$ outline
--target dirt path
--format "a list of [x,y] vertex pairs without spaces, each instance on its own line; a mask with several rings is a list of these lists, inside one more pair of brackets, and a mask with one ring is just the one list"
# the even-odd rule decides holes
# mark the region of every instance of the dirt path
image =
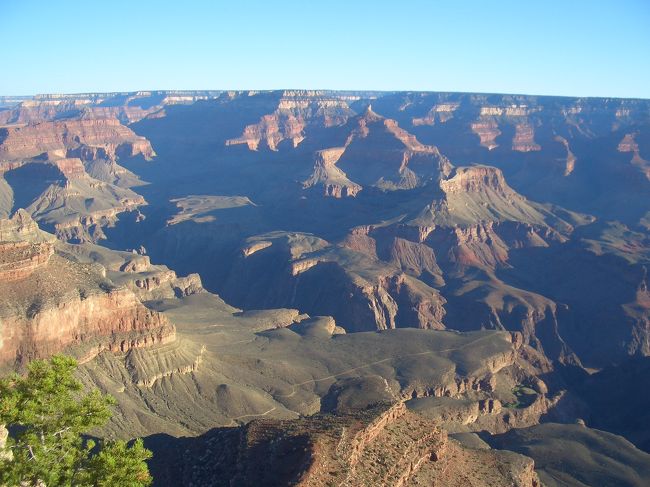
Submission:
[[446,349],[436,350],[432,350],[404,355],[391,357],[386,358],[348,369],[344,371],[317,379],[312,379],[296,384],[292,384],[293,391],[288,394],[277,394],[274,396],[279,397],[288,398],[293,396],[298,391],[295,389],[311,383],[315,383],[332,379],[349,373],[357,370],[373,366],[390,361],[437,353],[441,353],[460,350],[468,346],[473,345],[487,338],[492,338],[493,336],[488,334],[475,340],[460,346]]

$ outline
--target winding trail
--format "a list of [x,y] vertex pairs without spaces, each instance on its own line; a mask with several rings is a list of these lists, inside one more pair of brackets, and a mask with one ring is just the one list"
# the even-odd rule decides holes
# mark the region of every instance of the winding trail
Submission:
[[345,370],[341,372],[317,379],[312,379],[296,384],[292,384],[292,392],[288,394],[276,394],[275,397],[279,397],[288,398],[293,396],[297,392],[296,388],[312,383],[315,383],[332,379],[349,373],[357,370],[373,366],[390,361],[437,353],[441,353],[460,350],[468,346],[473,345],[487,338],[493,338],[493,335],[488,334],[463,345],[446,349],[436,350],[431,350],[398,356],[389,357]]
[[273,407],[263,413],[251,414],[243,415],[233,418],[231,418],[232,423],[236,426],[238,425],[236,420],[239,420],[243,418],[252,417],[261,417],[265,416],[274,411],[278,408],[277,407]]
[[[487,334],[472,341],[459,346],[445,349],[435,350],[430,350],[397,356],[389,357],[351,368],[341,372],[316,379],[312,379],[296,384],[292,384],[292,392],[288,394],[275,394],[273,397],[289,398],[295,395],[298,388],[311,383],[316,383],[332,379],[349,373],[361,369],[374,366],[385,362],[419,356],[457,351],[476,344],[488,338],[494,338],[493,334]],[[238,425],[237,421],[246,418],[254,418],[267,416],[278,408],[273,407],[262,413],[243,415],[230,419],[234,426]]]

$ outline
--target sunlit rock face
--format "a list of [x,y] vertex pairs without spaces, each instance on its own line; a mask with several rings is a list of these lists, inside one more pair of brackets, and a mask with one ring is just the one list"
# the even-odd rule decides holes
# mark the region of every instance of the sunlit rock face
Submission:
[[[331,467],[357,472],[373,484],[396,479],[444,482],[468,471],[492,480],[484,462],[524,484],[533,480],[531,462],[520,458],[468,452],[454,441],[487,447],[477,430],[497,435],[550,420],[570,422],[608,417],[570,381],[576,377],[650,355],[648,287],[650,208],[648,101],[640,100],[558,98],[510,95],[398,92],[285,91],[169,92],[40,97],[0,111],[0,205],[1,359],[4,368],[20,368],[27,360],[64,350],[86,361],[79,374],[87,385],[102,387],[119,398],[120,413],[108,430],[122,437],[160,432],[183,436],[260,420],[261,426],[229,429],[228,436],[263,449],[274,444],[256,440],[289,431],[335,431],[341,414],[354,415],[338,438],[343,449],[357,445],[361,450]],[[358,411],[381,402],[401,403],[455,435],[439,450],[445,434],[396,407],[367,418],[372,437]],[[320,482],[330,445],[319,437],[309,444],[319,450],[302,458]],[[409,431],[423,440],[394,460],[390,444],[409,438]],[[615,430],[641,443],[646,432],[625,420]],[[390,475],[382,477],[371,466],[391,457]],[[338,419],[308,421],[304,417],[332,412]],[[57,238],[38,232],[34,221]]]
[[56,237],[42,231],[24,210],[20,210],[10,219],[0,220],[0,335],[0,367],[20,366],[35,358],[47,357],[55,353],[66,351],[72,353],[82,360],[88,360],[103,350],[126,352],[130,349],[168,342],[175,338],[175,328],[161,315],[144,307],[134,293],[126,287],[118,287],[106,278],[106,269],[98,263],[82,264],[69,259],[56,250]]

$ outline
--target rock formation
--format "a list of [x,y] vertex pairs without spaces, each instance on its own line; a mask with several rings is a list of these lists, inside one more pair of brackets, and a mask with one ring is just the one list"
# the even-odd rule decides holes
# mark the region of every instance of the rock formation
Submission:
[[490,150],[495,149],[498,145],[496,139],[501,133],[498,127],[498,123],[492,119],[482,120],[472,123],[471,128],[474,133],[479,136],[480,144]]
[[635,138],[637,134],[632,133],[630,134],[626,134],[619,144],[617,148],[619,152],[632,152],[633,156],[632,155],[631,163],[639,168],[646,177],[646,178],[650,179],[650,162],[641,157],[638,143],[636,142]]
[[7,161],[25,159],[53,151],[74,151],[86,147],[103,149],[106,155],[111,158],[121,155],[127,155],[131,156],[141,154],[146,158],[150,158],[156,155],[146,139],[137,136],[127,127],[123,125],[116,119],[80,120],[45,122],[19,127],[2,128],[0,134],[0,160]]
[[[648,101],[455,93],[280,91],[274,92],[155,92],[43,96],[30,99],[0,100],[0,214],[14,218],[0,221],[0,361],[4,369],[20,368],[26,360],[64,350],[86,361],[78,372],[83,382],[115,395],[120,412],[102,433],[126,438],[155,433],[205,436],[170,441],[180,467],[166,469],[172,485],[262,481],[267,474],[307,485],[344,482],[344,470],[372,485],[443,484],[535,485],[532,460],[486,448],[497,437],[535,460],[542,480],[593,484],[633,480],[625,465],[644,473],[646,458],[618,440],[595,433],[590,425],[615,432],[648,449],[642,365],[650,352],[649,244]],[[551,453],[565,449],[565,438],[574,453],[559,469]],[[40,232],[29,215],[61,240]],[[609,441],[620,446],[621,456],[603,446]],[[545,428],[545,420],[572,424]],[[112,250],[90,243],[105,238]],[[379,402],[399,405],[374,410]]]
[[148,159],[155,155],[148,141],[136,135],[128,128],[115,119],[42,122],[26,126],[5,128],[0,136],[0,170],[10,187],[5,189],[8,198],[21,205],[40,223],[56,233],[59,238],[96,241],[104,236],[102,228],[114,224],[119,213],[131,211],[145,203],[144,198],[127,188],[141,183],[135,175],[117,164],[117,159],[140,155]]
[[[297,307],[311,314],[333,315],[348,331],[410,327],[443,329],[442,321],[444,300],[437,291],[401,272],[399,268],[370,259],[364,250],[337,246],[305,234],[287,234],[277,233],[253,238],[242,249],[240,257],[235,261],[229,278],[224,286],[226,298],[243,307],[263,301],[274,307]],[[252,277],[257,275],[255,284],[251,286]]]
[[358,184],[353,182],[348,179],[343,171],[336,166],[336,164],[345,151],[345,146],[338,148],[331,148],[318,151],[315,156],[314,170],[309,179],[304,182],[303,187],[308,188],[322,184],[324,196],[328,196],[336,198],[347,197],[354,197],[363,188]]
[[[430,146],[420,143],[415,136],[400,127],[395,120],[385,118],[375,113],[369,105],[364,113],[352,119],[341,130],[346,137],[343,146],[346,150],[337,158],[336,165],[349,179],[362,186],[375,186],[384,190],[411,189],[425,184],[447,174],[451,168],[449,160],[434,146]],[[366,161],[370,160],[374,161],[369,165]]]
[[221,95],[219,91],[141,91],[128,93],[51,94],[37,95],[30,99],[16,99],[14,106],[10,103],[0,109],[0,125],[27,124],[61,119],[90,118],[95,119],[116,118],[125,123],[131,123],[161,112],[165,106],[180,104],[189,104],[197,101],[215,98]]
[[[247,145],[248,149],[255,151],[262,145],[266,148],[274,151],[278,150],[279,144],[286,140],[295,148],[303,141],[309,124],[315,124],[327,127],[345,122],[352,112],[347,103],[349,99],[354,101],[354,97],[344,98],[330,95],[324,92],[312,91],[285,91],[278,94],[278,98],[273,100],[271,107],[273,111],[262,116],[258,122],[245,127],[240,137],[228,139],[225,144],[229,146],[243,144]],[[231,96],[237,96],[234,92]]]
[[370,409],[344,415],[330,416],[326,415],[291,421],[256,420],[237,430],[215,430],[186,444],[186,455],[173,466],[156,462],[153,471],[167,480],[182,484],[220,485],[226,483],[241,485],[285,485],[308,486],[335,485],[378,485],[393,486],[418,485],[475,485],[536,487],[540,484],[530,459],[510,452],[468,449],[453,440],[433,422],[407,411],[403,405],[379,405]]
[[103,350],[124,352],[132,348],[168,342],[175,338],[175,328],[163,316],[146,308],[128,288],[115,286],[105,275],[105,269],[99,264],[82,264],[69,260],[55,250],[54,237],[39,230],[27,213],[21,210],[11,220],[0,220],[0,293],[2,297],[0,305],[0,367],[20,366],[32,359],[44,357],[63,351],[72,353],[82,360],[88,360]]

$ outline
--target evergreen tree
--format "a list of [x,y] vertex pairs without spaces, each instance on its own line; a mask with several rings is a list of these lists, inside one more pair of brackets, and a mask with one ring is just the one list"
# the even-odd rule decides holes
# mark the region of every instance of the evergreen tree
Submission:
[[140,439],[130,447],[124,441],[108,442],[102,441],[98,443],[83,436],[94,428],[105,424],[111,416],[111,407],[115,402],[111,396],[101,394],[97,389],[84,394],[82,384],[73,376],[78,364],[73,358],[57,354],[48,361],[36,360],[29,363],[27,375],[23,377],[15,374],[0,381],[0,424],[6,425],[10,432],[4,451],[0,453],[0,485],[7,486],[29,485],[64,486],[114,486],[137,487],[150,485],[152,481],[145,461],[151,457],[151,452],[144,447]]

